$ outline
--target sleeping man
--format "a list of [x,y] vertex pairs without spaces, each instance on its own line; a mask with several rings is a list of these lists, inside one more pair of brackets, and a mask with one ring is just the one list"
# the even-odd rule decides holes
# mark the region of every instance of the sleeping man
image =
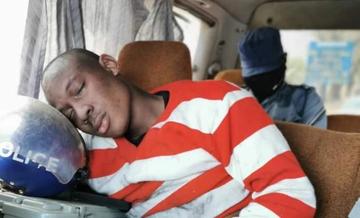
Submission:
[[48,102],[66,116],[76,127],[90,135],[85,141],[88,154],[88,164],[89,172],[88,183],[95,191],[116,199],[122,199],[132,203],[132,207],[127,214],[131,217],[223,217],[237,211],[238,217],[314,217],[316,202],[313,188],[283,136],[255,98],[245,90],[223,81],[178,81],[157,88],[149,93],[124,80],[116,68],[116,61],[108,56],[99,56],[89,51],[81,49],[74,49],[57,56],[45,69],[42,84]]

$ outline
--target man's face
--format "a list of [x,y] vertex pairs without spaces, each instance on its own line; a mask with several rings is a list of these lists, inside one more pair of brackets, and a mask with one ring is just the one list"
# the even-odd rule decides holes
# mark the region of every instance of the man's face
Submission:
[[249,77],[244,77],[245,84],[250,88],[255,96],[258,100],[260,102],[261,102],[275,93],[282,84],[284,82],[285,72],[285,65],[281,66],[281,67],[269,72],[265,72],[262,74],[257,75]]
[[109,72],[99,66],[94,69],[90,69],[78,70],[70,69],[62,73],[50,82],[45,91],[46,97],[49,103],[69,118],[72,123],[81,130],[90,134],[107,137],[117,137],[123,135],[127,130],[130,118],[130,100],[131,96],[128,86],[120,80],[116,78]]

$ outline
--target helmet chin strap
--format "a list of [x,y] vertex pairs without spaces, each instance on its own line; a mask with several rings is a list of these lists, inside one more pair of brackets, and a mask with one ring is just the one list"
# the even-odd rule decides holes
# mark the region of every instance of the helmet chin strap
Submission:
[[25,193],[25,189],[23,187],[19,187],[14,184],[13,182],[7,183],[4,181],[0,179],[0,191],[7,191],[18,194],[23,195]]

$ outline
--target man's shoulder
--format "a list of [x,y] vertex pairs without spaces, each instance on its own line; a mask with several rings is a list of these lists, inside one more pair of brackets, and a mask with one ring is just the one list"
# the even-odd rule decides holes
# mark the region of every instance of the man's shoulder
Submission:
[[311,100],[321,101],[321,98],[314,87],[305,84],[297,85],[293,85],[287,84],[287,88],[286,86],[287,91],[284,92],[289,98],[290,96],[292,100],[298,104],[303,101],[305,102]]
[[113,138],[103,137],[97,136],[82,132],[80,132],[81,135],[84,141],[84,143],[87,151],[88,150],[109,149],[116,148],[117,146],[116,140]]
[[294,85],[290,84],[286,84],[286,89],[285,87],[286,92],[290,92],[294,94],[295,95],[303,95],[316,94],[317,96],[316,89],[312,86],[311,86],[304,84]]
[[292,85],[294,84],[285,84],[291,89],[298,90],[302,90],[306,91],[309,90],[313,90],[316,89],[312,86],[311,86],[304,84]]
[[221,93],[226,93],[232,91],[241,89],[239,87],[231,83],[225,81],[219,80],[203,80],[199,81],[185,80],[179,80],[181,81],[176,81],[162,86],[155,89],[153,92],[164,91],[164,90],[172,92],[180,92],[184,95],[205,94],[216,93],[220,94]]

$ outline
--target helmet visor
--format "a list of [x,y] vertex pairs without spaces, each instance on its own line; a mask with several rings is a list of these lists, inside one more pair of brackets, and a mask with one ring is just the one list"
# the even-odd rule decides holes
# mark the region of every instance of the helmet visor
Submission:
[[37,168],[44,168],[51,173],[58,179],[60,183],[65,184],[69,183],[72,179],[77,170],[85,165],[85,154],[83,141],[81,137],[74,126],[69,122],[67,118],[55,109],[48,105],[38,100],[26,97],[19,97],[14,101],[8,102],[0,108],[0,158],[10,158],[14,161],[19,162],[23,164],[36,163]]

